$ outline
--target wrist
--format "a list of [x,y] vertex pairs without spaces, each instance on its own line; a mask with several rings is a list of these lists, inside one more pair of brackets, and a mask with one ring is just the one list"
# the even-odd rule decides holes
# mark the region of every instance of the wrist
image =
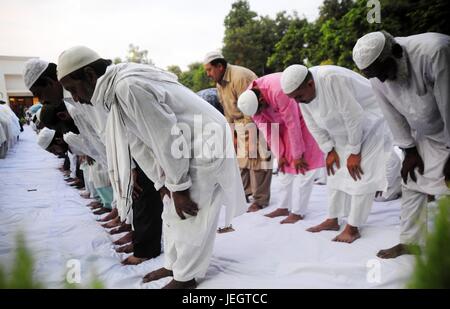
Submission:
[[401,148],[401,149],[404,153],[405,155],[416,154],[418,153],[416,146],[409,148]]

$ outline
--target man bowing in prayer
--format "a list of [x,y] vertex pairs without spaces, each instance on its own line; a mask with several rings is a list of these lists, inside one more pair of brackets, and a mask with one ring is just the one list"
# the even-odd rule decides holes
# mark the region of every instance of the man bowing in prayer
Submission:
[[281,87],[286,94],[300,103],[301,110],[307,126],[313,136],[326,156],[326,167],[329,176],[327,182],[329,193],[329,212],[328,219],[322,223],[309,229],[310,232],[319,232],[323,230],[339,230],[338,218],[348,215],[347,224],[343,232],[332,240],[350,243],[360,237],[359,227],[365,223],[368,217],[376,191],[385,191],[387,186],[385,168],[379,168],[386,165],[385,148],[391,147],[390,140],[385,144],[387,126],[371,89],[369,81],[360,75],[347,69],[335,66],[319,66],[308,69],[302,65],[292,65],[285,70],[281,78]]
[[318,174],[318,169],[324,167],[324,156],[316,142],[307,128],[297,102],[283,93],[280,84],[281,73],[275,73],[264,76],[253,81],[248,89],[238,97],[238,108],[247,116],[251,116],[254,122],[263,133],[272,151],[278,159],[278,166],[282,173],[280,178],[281,186],[280,207],[265,216],[272,218],[282,216],[288,216],[280,223],[295,223],[304,218],[315,179]]
[[[89,48],[77,46],[63,52],[58,59],[58,79],[79,103],[91,103],[96,107],[109,111],[105,133],[109,168],[114,166],[122,175],[129,175],[132,157],[161,192],[166,204],[163,211],[163,227],[165,260],[164,267],[150,273],[143,278],[145,282],[173,276],[172,280],[164,288],[191,288],[196,286],[196,279],[205,275],[211,257],[222,199],[227,198],[227,223],[235,215],[245,211],[245,198],[233,149],[230,130],[223,116],[204,100],[178,82],[174,75],[152,66],[130,63],[112,65]],[[120,199],[129,200],[132,186],[131,181],[127,185],[119,189]]]
[[450,100],[449,92],[450,82],[450,37],[439,33],[427,33],[404,37],[395,38],[386,31],[368,33],[358,40],[353,50],[353,59],[359,69],[369,78],[379,103],[394,136],[395,144],[402,148],[405,154],[401,172],[403,180],[402,193],[400,244],[386,250],[381,250],[377,255],[381,258],[393,258],[411,252],[409,245],[422,245],[427,228],[427,196],[450,194],[448,183],[450,179]]

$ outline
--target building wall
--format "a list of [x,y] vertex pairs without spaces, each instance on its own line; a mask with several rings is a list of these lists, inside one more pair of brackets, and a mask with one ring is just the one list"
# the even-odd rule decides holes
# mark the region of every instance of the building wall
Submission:
[[17,96],[32,97],[32,95],[26,87],[23,81],[23,73],[25,62],[30,59],[35,57],[27,57],[5,56],[0,56],[0,98],[8,103],[9,103],[9,96]]

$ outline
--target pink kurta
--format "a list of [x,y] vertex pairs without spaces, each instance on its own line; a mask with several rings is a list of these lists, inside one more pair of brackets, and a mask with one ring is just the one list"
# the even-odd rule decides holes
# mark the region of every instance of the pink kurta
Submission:
[[[264,76],[253,81],[248,89],[258,88],[269,107],[253,117],[255,123],[265,136],[266,140],[272,151],[278,159],[284,157],[288,163],[285,167],[285,173],[297,174],[293,161],[302,157],[302,154],[308,165],[310,170],[324,167],[324,156],[315,140],[307,128],[297,102],[283,93],[280,83],[281,73],[275,73]],[[271,123],[279,123],[279,143],[278,148],[271,144]]]

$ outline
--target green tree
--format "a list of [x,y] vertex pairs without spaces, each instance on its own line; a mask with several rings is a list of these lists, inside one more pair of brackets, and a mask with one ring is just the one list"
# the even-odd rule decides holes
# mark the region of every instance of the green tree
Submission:
[[146,50],[140,50],[139,46],[131,44],[129,44],[129,49],[126,58],[126,62],[130,62],[148,64],[153,64],[152,60],[148,58],[148,51]]
[[367,14],[373,8],[368,6],[368,0],[325,0],[320,8],[320,13],[318,19],[312,23],[303,19],[295,18],[291,20],[287,31],[275,45],[275,49],[268,59],[268,67],[272,66],[278,71],[282,70],[287,66],[294,63],[303,63],[307,66],[325,64],[334,64],[357,70],[352,60],[352,49],[358,38],[371,31],[385,30],[396,36],[404,36],[431,31],[449,34],[449,28],[446,19],[449,14],[449,6],[448,1],[442,0],[427,1],[423,0],[381,0],[381,23],[368,23]]
[[271,72],[274,69],[268,66],[267,60],[274,50],[276,44],[284,35],[290,24],[291,16],[286,15],[286,12],[279,12],[274,20],[267,16],[258,16],[256,12],[250,10],[250,7],[247,1],[240,0],[232,4],[232,9],[226,17],[224,22],[225,28],[224,45],[222,50],[225,58],[231,63],[244,66],[250,69],[260,76]]
[[295,18],[290,24],[286,32],[280,40],[275,45],[274,51],[267,61],[267,65],[277,71],[281,71],[289,65],[297,63],[305,63],[308,56],[305,52],[307,49],[307,41],[305,40],[306,32],[309,26],[308,21],[304,19]]
[[181,68],[177,65],[171,65],[167,67],[167,71],[174,73],[179,79],[180,77],[182,73],[182,72]]
[[450,197],[444,197],[439,201],[438,212],[435,219],[434,229],[428,236],[425,247],[422,253],[416,255],[416,263],[415,268],[408,286],[410,288],[450,288],[450,208]]
[[207,76],[202,63],[196,62],[188,65],[188,71],[182,71],[178,66],[174,65],[168,67],[168,70],[177,75],[180,83],[189,88],[193,91],[196,92],[205,88],[214,87],[214,84]]

